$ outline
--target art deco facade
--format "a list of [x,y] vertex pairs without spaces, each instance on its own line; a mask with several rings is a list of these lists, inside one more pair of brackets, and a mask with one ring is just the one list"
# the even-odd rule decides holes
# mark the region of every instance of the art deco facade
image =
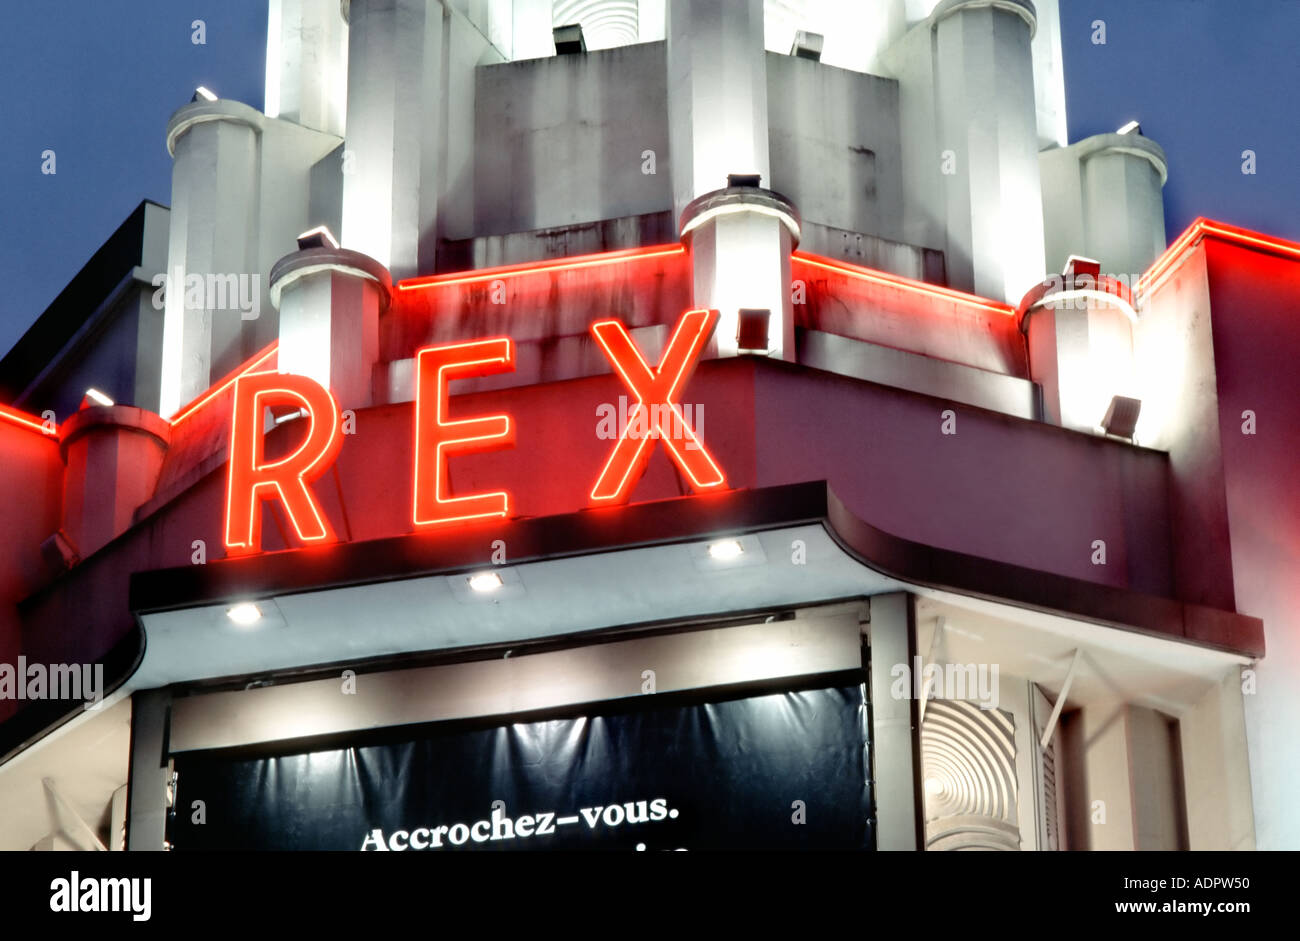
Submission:
[[[171,207],[143,203],[0,364],[5,544],[0,556],[0,664],[13,664],[8,698],[0,671],[0,847],[436,849],[485,846],[851,846],[886,849],[1241,849],[1300,847],[1289,787],[1300,758],[1285,717],[1295,714],[1300,501],[1294,491],[1300,246],[1210,220],[1166,234],[1161,199],[1167,160],[1139,130],[1068,141],[1057,0],[639,0],[270,0],[265,108],[199,94],[158,131],[174,158]],[[101,665],[103,703],[34,694],[31,670]],[[258,791],[268,761],[288,789]],[[490,773],[451,758],[493,754]]]

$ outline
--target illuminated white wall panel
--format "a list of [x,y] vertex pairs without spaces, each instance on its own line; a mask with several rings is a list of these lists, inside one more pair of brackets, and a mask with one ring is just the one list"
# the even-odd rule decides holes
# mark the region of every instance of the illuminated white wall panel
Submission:
[[1113,396],[1140,397],[1135,375],[1133,325],[1128,313],[1116,306],[1075,293],[1060,295],[1055,307],[1045,306],[1030,311],[1026,316],[1032,379],[1042,385],[1045,419],[1061,426],[1084,432],[1095,432],[1100,425]]
[[926,18],[937,0],[765,0],[765,44],[769,51],[784,54],[790,53],[796,32],[801,30],[817,33],[824,37],[821,62],[835,67],[874,74],[889,74],[880,59],[884,51],[905,32],[909,25]]
[[925,157],[939,167],[947,229],[947,262],[950,284],[986,297],[1015,303],[1045,275],[1042,206],[1038,160],[1037,123],[1031,43],[1033,7],[1018,0],[994,7],[979,0],[943,0],[931,16],[934,39],[933,82],[939,152]]
[[344,134],[346,111],[347,62],[347,26],[338,3],[328,0],[269,0],[266,76],[266,114],[339,136]]
[[763,31],[763,6],[761,0],[668,0],[668,106],[673,187],[676,217],[694,197],[726,186],[728,173],[759,173],[765,186],[770,180],[768,142],[766,79]]
[[513,7],[511,60],[521,60],[545,57],[555,54],[552,32],[553,25],[552,10],[552,0],[514,0]]
[[393,272],[394,277],[409,277],[432,267],[437,211],[438,142],[442,111],[443,6],[436,0],[353,0],[350,11],[347,117],[341,243],[374,258]]
[[1059,0],[1033,0],[1037,23],[1032,43],[1034,82],[1037,119],[1038,142],[1039,148],[1062,147],[1068,143],[1063,62],[1061,44]]

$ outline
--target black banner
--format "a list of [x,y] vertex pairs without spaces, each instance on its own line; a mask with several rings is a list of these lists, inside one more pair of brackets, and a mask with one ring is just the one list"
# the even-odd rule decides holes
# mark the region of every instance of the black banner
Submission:
[[484,727],[436,724],[400,730],[404,738],[270,756],[201,751],[176,755],[177,799],[168,837],[176,850],[255,849],[414,851],[521,850],[874,849],[867,706],[864,686],[855,685],[673,704],[650,698],[586,708],[584,714]]

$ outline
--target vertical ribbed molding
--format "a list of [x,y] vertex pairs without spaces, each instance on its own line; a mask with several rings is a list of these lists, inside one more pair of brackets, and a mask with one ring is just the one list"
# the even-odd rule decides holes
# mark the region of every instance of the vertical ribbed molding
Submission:
[[346,112],[348,34],[346,11],[328,0],[269,0],[266,69],[265,112],[268,117],[284,119],[308,128],[340,137],[344,136]]
[[951,286],[1013,304],[1045,273],[1041,189],[1038,160],[1038,123],[1031,46],[1036,26],[1035,8],[1029,0],[941,0],[928,18],[933,35],[933,81],[939,154],[932,157],[945,167],[939,179],[945,190],[947,269]]
[[666,24],[670,155],[675,211],[679,226],[684,208],[698,197],[726,186],[730,174],[755,174],[765,181],[770,180],[763,1],[759,0],[668,0]]
[[266,118],[260,112],[239,102],[219,100],[193,102],[174,113],[167,127],[167,147],[174,159],[165,303],[160,412],[167,417],[245,359],[254,341],[249,323],[260,315],[261,283],[257,259],[259,206],[260,140]]
[[443,4],[437,0],[349,0],[342,8],[348,22],[347,105],[341,243],[378,261],[399,279],[433,271],[436,242],[438,155],[443,89]]

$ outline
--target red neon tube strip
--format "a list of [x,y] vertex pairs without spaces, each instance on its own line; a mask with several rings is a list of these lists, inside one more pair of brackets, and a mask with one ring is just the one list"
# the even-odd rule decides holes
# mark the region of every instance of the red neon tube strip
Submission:
[[550,262],[521,264],[409,279],[398,283],[398,291],[408,291],[511,277],[596,267],[624,261],[635,261],[682,255],[686,249],[680,245],[652,246],[565,258]]

